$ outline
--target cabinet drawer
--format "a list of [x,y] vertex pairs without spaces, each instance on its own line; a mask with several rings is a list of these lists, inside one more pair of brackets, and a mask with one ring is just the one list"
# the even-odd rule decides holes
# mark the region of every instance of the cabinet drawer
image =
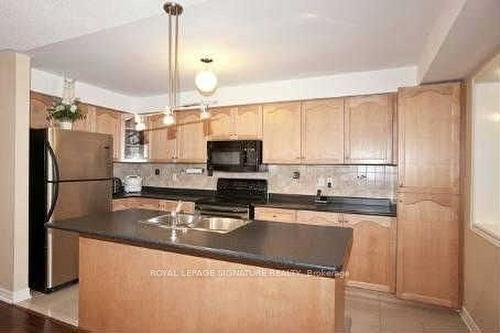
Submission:
[[330,226],[335,225],[339,226],[339,214],[337,213],[322,212],[312,211],[305,211],[301,210],[296,212],[296,219],[297,223],[315,225]]
[[296,223],[296,211],[294,210],[283,209],[273,208],[266,208],[257,207],[255,210],[255,220],[263,220],[270,221],[279,222]]

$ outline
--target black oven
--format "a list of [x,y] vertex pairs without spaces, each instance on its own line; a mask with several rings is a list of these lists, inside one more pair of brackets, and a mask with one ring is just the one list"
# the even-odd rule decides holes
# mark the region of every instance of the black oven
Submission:
[[207,169],[210,175],[214,171],[239,172],[258,172],[261,170],[262,158],[262,141],[256,140],[240,140],[236,141],[208,141],[207,146]]

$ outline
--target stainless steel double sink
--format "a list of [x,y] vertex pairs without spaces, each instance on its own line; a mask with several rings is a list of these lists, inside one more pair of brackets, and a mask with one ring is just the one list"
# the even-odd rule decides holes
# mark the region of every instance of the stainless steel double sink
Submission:
[[235,230],[247,224],[251,223],[251,220],[229,218],[225,217],[205,216],[201,215],[179,214],[175,215],[167,214],[140,221],[138,221],[145,224],[154,225],[165,228],[181,230],[195,230],[225,234]]

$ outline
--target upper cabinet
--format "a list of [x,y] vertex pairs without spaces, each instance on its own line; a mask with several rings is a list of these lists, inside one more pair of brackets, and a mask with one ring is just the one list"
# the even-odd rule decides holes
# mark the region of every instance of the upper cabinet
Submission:
[[154,162],[174,162],[177,158],[177,126],[172,126],[166,127],[163,123],[163,115],[149,116],[146,122],[148,130],[145,133],[149,146],[149,159]]
[[302,160],[301,151],[301,123],[302,115],[300,102],[292,103],[277,103],[264,105],[263,110],[263,163],[300,164]]
[[123,117],[123,113],[99,107],[96,107],[95,114],[95,132],[105,134],[109,134],[113,136],[113,159],[118,160],[122,158],[122,143],[124,135]]
[[244,139],[262,139],[262,122],[263,124],[262,105],[247,105],[245,106],[241,106],[233,110],[234,118],[234,131],[237,139],[241,140]]
[[228,140],[235,139],[234,122],[234,112],[235,108],[227,107],[229,108],[220,108],[212,109],[211,112],[212,116],[208,122],[208,135],[211,140]]
[[307,101],[303,103],[303,123],[302,162],[306,164],[340,164],[344,163],[344,100],[340,98],[336,99],[320,100]]
[[405,192],[446,193],[459,194],[460,123],[460,91],[461,87],[459,83],[450,84],[426,85],[418,87],[400,89],[398,97],[399,145],[399,192]]
[[207,130],[206,122],[200,120],[199,111],[184,111],[176,113],[177,125],[177,162],[186,163],[206,163],[206,152]]
[[47,112],[47,108],[51,107],[54,101],[54,97],[35,92],[32,91],[30,95],[30,128],[46,128],[50,126],[50,122],[47,119],[48,114]]
[[212,116],[208,123],[208,131],[209,139],[214,140],[234,140],[257,139],[262,138],[262,107],[259,105],[247,105],[249,106],[233,107],[212,109]]
[[393,143],[393,124],[395,104],[395,96],[391,94],[380,95],[362,96],[346,98],[345,105],[345,160],[346,164],[389,164],[393,163],[393,157],[392,153]]
[[395,96],[391,94],[347,98],[323,99],[292,103],[277,103],[264,106],[263,127],[264,163],[303,164],[393,164],[395,104]]
[[89,132],[95,132],[96,116],[96,107],[88,104],[80,103],[79,106],[82,110],[85,115],[85,119],[78,120],[73,123],[73,130]]

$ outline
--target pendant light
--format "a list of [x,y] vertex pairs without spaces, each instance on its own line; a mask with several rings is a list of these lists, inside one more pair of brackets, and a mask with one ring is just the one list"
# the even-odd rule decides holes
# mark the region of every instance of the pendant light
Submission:
[[139,115],[135,115],[134,119],[135,123],[135,129],[138,131],[142,131],[146,129],[146,126],[143,117]]
[[200,94],[204,96],[210,96],[216,91],[218,82],[217,76],[215,74],[212,70],[210,70],[209,66],[214,60],[210,58],[202,58],[201,61],[204,65],[204,69],[199,72],[196,76],[195,81],[196,86]]
[[171,2],[167,2],[164,6],[164,10],[168,16],[168,62],[169,60],[168,69],[168,84],[169,88],[168,93],[168,105],[164,114],[163,123],[168,126],[175,124],[176,120],[173,112],[177,105],[179,85],[178,56],[178,46],[179,24],[179,18],[183,11],[183,7],[177,3]]
[[211,116],[211,115],[208,109],[208,104],[202,103],[200,107],[200,111],[201,111],[200,115],[200,119],[203,120],[208,120]]

